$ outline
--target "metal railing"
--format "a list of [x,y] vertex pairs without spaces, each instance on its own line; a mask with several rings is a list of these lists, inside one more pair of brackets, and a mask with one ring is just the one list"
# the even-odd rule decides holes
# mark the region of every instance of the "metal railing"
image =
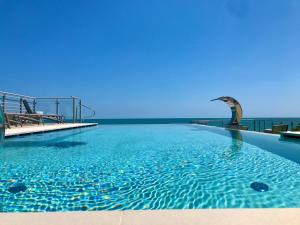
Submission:
[[1,103],[2,108],[4,113],[11,112],[20,113],[22,114],[24,110],[23,104],[23,100],[27,100],[29,104],[32,104],[35,98],[30,96],[21,95],[14,93],[4,92],[0,91]]
[[16,113],[25,114],[27,113],[23,103],[25,99],[34,112],[46,114],[53,114],[62,116],[66,119],[73,122],[73,123],[78,122],[83,122],[85,118],[86,120],[95,116],[95,111],[90,107],[83,104],[81,99],[77,97],[73,96],[69,97],[35,97],[6,92],[0,91],[0,104],[5,114],[6,113]]
[[[249,130],[258,132],[262,132],[266,129],[272,129],[273,124],[274,125],[279,125],[284,124],[288,125],[288,129],[291,130],[297,126],[300,122],[300,118],[257,118],[253,119],[242,119],[241,124],[241,125],[248,126]],[[224,127],[229,124],[230,120],[231,119],[211,119],[213,120],[207,119],[209,120],[196,120],[195,122],[205,125],[215,126],[220,127]]]

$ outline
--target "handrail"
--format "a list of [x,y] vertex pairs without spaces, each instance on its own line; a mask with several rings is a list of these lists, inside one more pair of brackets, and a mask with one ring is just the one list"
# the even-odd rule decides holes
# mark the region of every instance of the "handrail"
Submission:
[[0,91],[0,94],[3,95],[13,96],[18,97],[32,99],[36,99],[36,97],[28,96],[15,93],[6,92]]
[[37,100],[49,100],[62,99],[60,100],[69,99],[80,99],[78,97],[74,97],[70,96],[72,97],[36,97]]
[[85,108],[90,110],[91,112],[92,110],[92,115],[89,117],[85,117],[88,118],[93,118],[95,116],[96,112],[95,110],[90,107],[87,106],[83,104],[80,105]]

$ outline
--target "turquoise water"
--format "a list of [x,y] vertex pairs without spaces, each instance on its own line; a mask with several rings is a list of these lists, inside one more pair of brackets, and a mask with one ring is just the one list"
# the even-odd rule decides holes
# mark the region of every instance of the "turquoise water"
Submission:
[[[0,151],[0,211],[5,212],[62,211],[107,210],[143,209],[185,209],[208,208],[254,208],[300,207],[300,143],[293,140],[282,140],[277,136],[225,130],[221,128],[182,124],[169,124],[165,125],[105,125],[92,128],[87,128],[7,139]],[[261,182],[269,186],[268,192],[257,192],[249,186],[254,182]],[[27,190],[16,193],[12,193],[8,191],[11,186],[17,182],[25,183]]]

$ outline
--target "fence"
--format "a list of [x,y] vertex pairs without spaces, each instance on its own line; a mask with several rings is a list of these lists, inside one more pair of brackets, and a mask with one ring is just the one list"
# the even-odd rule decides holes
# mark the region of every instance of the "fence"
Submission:
[[[285,124],[288,125],[290,131],[291,130],[297,126],[300,122],[300,118],[256,118],[252,119],[244,119],[241,121],[241,125],[249,126],[249,130],[253,131],[262,132],[266,129],[271,129],[273,125]],[[215,119],[211,120],[199,120],[200,123],[207,125],[221,127],[225,127],[230,121],[230,119]]]
[[65,119],[75,123],[76,122],[82,122],[86,119],[94,117],[95,112],[92,108],[85,105],[80,98],[72,96],[70,97],[55,97],[45,98],[28,96],[12,93],[4,92],[0,91],[0,100],[2,108],[4,113],[15,113],[24,114],[28,113],[27,109],[24,106],[24,99],[26,101],[34,113],[51,114],[63,116]]

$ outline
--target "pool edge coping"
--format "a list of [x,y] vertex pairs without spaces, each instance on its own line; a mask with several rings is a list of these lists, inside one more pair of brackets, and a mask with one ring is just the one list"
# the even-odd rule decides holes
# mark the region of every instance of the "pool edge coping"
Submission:
[[205,209],[183,210],[135,210],[113,211],[93,211],[85,212],[81,211],[75,212],[52,212],[30,213],[0,213],[0,217],[1,225],[51,225],[56,224],[65,225],[69,224],[76,225],[127,225],[160,225],[180,225],[178,224],[191,225],[201,224],[210,225],[254,225],[264,225],[266,224],[279,225],[283,224],[296,225],[300,224],[300,208],[264,208],[258,209],[253,208],[249,209]]
[[10,131],[8,135],[5,131],[5,139],[10,138],[21,136],[31,135],[43,133],[55,132],[60,131],[74,129],[90,127],[100,125],[97,123],[66,123],[64,124],[50,124],[41,126],[31,127],[11,128],[15,130],[19,130],[20,131],[10,132],[13,130],[8,130]]

